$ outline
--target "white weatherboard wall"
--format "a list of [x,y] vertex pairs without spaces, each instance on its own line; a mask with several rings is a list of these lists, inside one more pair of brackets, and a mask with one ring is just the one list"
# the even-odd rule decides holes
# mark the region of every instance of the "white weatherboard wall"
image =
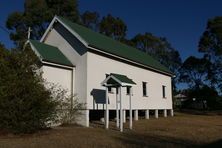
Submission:
[[54,83],[52,84],[62,88],[63,89],[67,90],[67,95],[71,95],[72,83],[72,70],[65,69],[56,67],[43,65],[42,69],[43,73],[43,77],[46,81],[47,83],[48,81],[50,86],[51,84],[49,83]]
[[[105,88],[101,86],[101,82],[106,78],[106,74],[114,73],[126,75],[135,82],[138,84],[133,87],[132,105],[132,109],[172,109],[171,77],[134,66],[92,53],[88,51],[88,52],[85,51],[84,47],[80,46],[77,40],[73,39],[73,36],[65,30],[58,30],[63,28],[58,24],[55,24],[48,34],[44,40],[45,43],[59,48],[59,49],[71,62],[75,67],[75,72],[73,72],[74,84],[73,89],[78,98],[81,103],[86,103],[86,110],[83,110],[82,113],[78,119],[77,123],[85,126],[89,126],[89,109],[105,109],[105,104],[95,104],[92,92],[94,90],[100,90],[104,93]],[[61,72],[56,70],[52,68],[47,67],[43,67],[43,72],[45,71],[45,74],[43,73],[43,77],[48,78],[49,81],[59,81],[65,87],[69,86],[67,78],[60,78],[56,79],[56,74]],[[123,109],[129,109],[129,97],[126,93],[126,88],[122,88]],[[114,89],[113,94],[109,94],[109,109],[116,109],[116,95]],[[143,97],[142,90],[142,82],[147,82],[147,91],[148,97]],[[166,86],[166,99],[162,98],[162,85]],[[63,75],[62,77],[69,77],[69,72],[62,71]],[[99,97],[100,101],[105,99],[105,95],[103,98]]]
[[75,69],[75,74],[73,77],[75,78],[75,82],[74,85],[75,89],[74,94],[77,94],[78,97],[84,104],[86,100],[86,89],[83,88],[86,88],[86,54],[87,56],[86,52],[84,55],[79,55],[76,51],[60,34],[54,29],[52,29],[50,33],[48,35],[45,41],[45,43],[59,48],[59,49],[71,62],[76,68]]
[[[74,89],[73,93],[77,95],[78,101],[85,104],[86,102],[86,110],[82,110],[81,115],[77,119],[77,123],[88,127],[89,125],[89,118],[86,96],[87,92],[87,81],[86,77],[87,71],[86,73],[87,67],[87,61],[86,63],[87,52],[82,55],[80,55],[74,47],[70,45],[56,29],[52,28],[50,32],[47,36],[44,41],[45,43],[59,48],[59,49],[70,61],[75,67],[75,73],[73,73],[74,85],[73,87]],[[65,36],[70,37],[69,33]]]
[[[97,89],[106,90],[102,85],[101,87],[101,83],[105,78],[105,74],[114,73],[125,75],[134,81],[138,85],[133,86],[132,109],[172,109],[172,102],[171,81],[171,77],[144,69],[124,63],[89,52],[88,51],[87,60],[87,82],[88,80],[87,91],[88,107],[91,109],[103,109],[104,106],[101,104],[92,104],[94,103],[93,99],[93,95],[90,94],[93,89]],[[129,109],[129,97],[126,93],[126,88],[123,88],[122,94],[123,98],[123,109]],[[115,95],[116,97],[115,90],[113,94],[109,93],[109,109],[116,109],[116,100]],[[143,97],[142,90],[142,82],[147,82],[147,91],[148,97]],[[163,98],[162,93],[162,85],[166,86],[166,98]]]

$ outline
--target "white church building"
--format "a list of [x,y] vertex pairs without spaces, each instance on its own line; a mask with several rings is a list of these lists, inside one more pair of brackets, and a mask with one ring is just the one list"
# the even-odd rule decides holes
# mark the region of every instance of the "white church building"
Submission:
[[151,110],[155,112],[155,116],[157,119],[160,112],[161,112],[165,118],[168,114],[173,115],[172,100],[172,87],[171,83],[173,75],[174,74],[158,62],[148,55],[132,47],[126,45],[82,26],[74,23],[62,17],[55,16],[43,36],[40,41],[29,40],[30,45],[40,59],[43,64],[43,77],[46,81],[61,85],[65,90],[67,88],[69,95],[76,94],[81,103],[86,103],[86,108],[82,112],[81,118],[79,118],[78,123],[88,127],[91,116],[99,116],[99,112],[102,113],[102,117],[105,117],[106,128],[108,128],[109,122],[111,118],[111,112],[115,114],[116,123],[122,132],[123,129],[123,123],[129,118],[130,128],[132,128],[132,120],[138,120],[138,112],[144,112],[145,118],[149,119],[149,114]]

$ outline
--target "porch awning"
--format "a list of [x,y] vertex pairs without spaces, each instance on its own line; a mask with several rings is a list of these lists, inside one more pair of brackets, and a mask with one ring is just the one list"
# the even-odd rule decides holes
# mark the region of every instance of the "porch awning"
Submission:
[[118,74],[112,73],[110,74],[109,74],[105,80],[101,83],[103,86],[119,86],[117,85],[122,86],[129,86],[136,85],[136,84],[133,80],[129,78],[125,75]]

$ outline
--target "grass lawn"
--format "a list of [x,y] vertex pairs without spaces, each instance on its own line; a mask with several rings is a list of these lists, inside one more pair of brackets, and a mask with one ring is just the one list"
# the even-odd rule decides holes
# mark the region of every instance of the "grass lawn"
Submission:
[[222,116],[218,115],[192,115],[188,114],[176,113],[176,116],[164,118],[165,117],[160,117],[157,119],[152,118],[148,120],[142,119],[138,121],[133,121],[133,131],[128,130],[128,122],[124,126],[125,128],[123,133],[121,133],[115,129],[115,123],[111,123],[111,130],[106,130],[102,127],[93,125],[93,127],[87,128],[75,126],[61,127],[57,127],[54,129],[43,131],[35,134],[29,135],[18,136],[12,135],[4,135],[0,136],[0,147],[7,148],[7,147],[20,148],[38,148],[40,147],[53,148],[88,147],[114,147],[112,148],[121,147],[191,147],[189,146],[196,147],[202,146],[207,147],[222,147]]

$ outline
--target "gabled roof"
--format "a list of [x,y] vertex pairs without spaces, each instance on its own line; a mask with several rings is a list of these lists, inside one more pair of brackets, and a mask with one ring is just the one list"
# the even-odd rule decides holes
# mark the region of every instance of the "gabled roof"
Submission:
[[68,60],[58,48],[50,45],[48,45],[44,43],[42,43],[38,41],[33,40],[29,40],[30,44],[31,44],[42,59],[43,61],[50,62],[57,64],[59,64],[67,66],[71,66],[73,67],[72,63]]
[[123,83],[134,84],[136,84],[133,80],[129,78],[125,75],[118,74],[114,73],[111,73],[110,76],[113,76],[119,80]]
[[87,28],[72,22],[65,18],[56,16],[57,19],[67,26],[73,35],[77,36],[83,40],[85,44],[89,47],[92,47],[100,50],[107,53],[111,53],[112,54],[123,58],[146,66],[151,69],[165,73],[172,76],[173,74],[169,69],[164,66],[147,54],[137,49],[124,44],[106,36],[99,33],[93,31]]
[[118,85],[123,86],[129,86],[136,85],[136,84],[133,80],[129,78],[125,75],[118,74],[112,73],[110,74],[109,74],[105,80],[101,83],[103,86],[110,86],[108,85],[115,86],[120,86]]

